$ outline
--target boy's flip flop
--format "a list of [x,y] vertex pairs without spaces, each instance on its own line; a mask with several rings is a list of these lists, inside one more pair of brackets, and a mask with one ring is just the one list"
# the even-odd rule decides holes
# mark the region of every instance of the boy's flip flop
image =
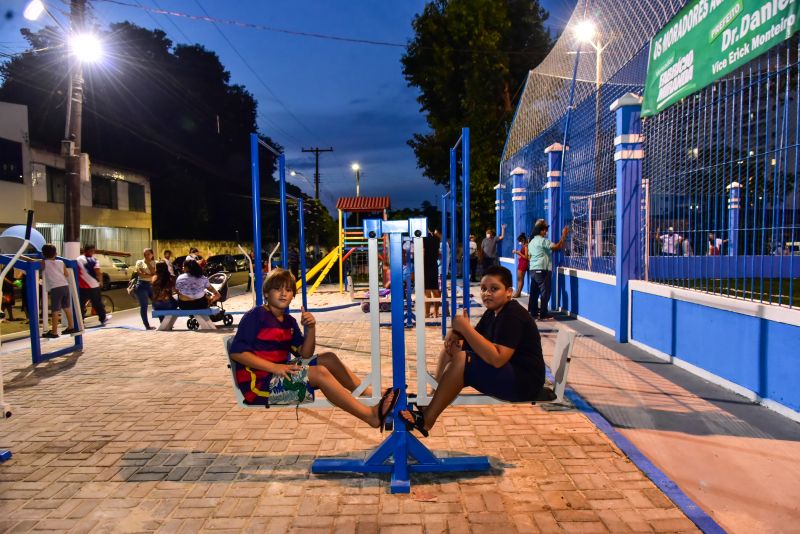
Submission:
[[[387,388],[387,389],[381,398],[378,404],[378,413],[380,424],[381,432],[383,431],[386,419],[393,411],[398,401],[400,393],[400,389]],[[388,399],[390,399],[388,405],[384,410],[384,405]]]
[[408,403],[408,411],[414,419],[413,423],[403,418],[405,424],[408,431],[416,429],[424,437],[428,437],[429,433],[425,426],[424,415],[420,408],[414,403]]

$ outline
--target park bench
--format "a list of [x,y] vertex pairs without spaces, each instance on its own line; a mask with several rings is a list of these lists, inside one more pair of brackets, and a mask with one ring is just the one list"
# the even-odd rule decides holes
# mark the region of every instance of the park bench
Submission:
[[159,331],[171,331],[176,320],[180,317],[188,317],[187,326],[190,330],[215,330],[216,328],[210,317],[219,314],[222,310],[218,307],[214,306],[206,309],[188,310],[175,309],[165,310],[152,310],[152,317],[157,318],[164,318],[158,328]]

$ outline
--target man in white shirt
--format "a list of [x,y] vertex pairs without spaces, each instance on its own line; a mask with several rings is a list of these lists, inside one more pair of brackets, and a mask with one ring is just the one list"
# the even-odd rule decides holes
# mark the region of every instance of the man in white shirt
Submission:
[[681,255],[682,250],[681,245],[682,238],[679,234],[675,233],[673,227],[669,227],[667,233],[659,236],[662,248],[662,255],[669,256],[674,256]]
[[99,281],[102,280],[102,273],[98,262],[93,256],[95,249],[95,245],[84,245],[84,253],[77,258],[79,278],[79,289],[81,308],[81,312],[85,317],[85,305],[87,301],[91,301],[92,306],[97,313],[102,327],[107,323],[107,314],[101,299],[101,290]]

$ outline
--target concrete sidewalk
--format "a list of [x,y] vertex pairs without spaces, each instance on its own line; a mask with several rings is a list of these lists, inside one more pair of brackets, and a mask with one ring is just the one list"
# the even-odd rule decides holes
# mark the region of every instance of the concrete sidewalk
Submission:
[[[609,335],[578,321],[560,316],[558,322],[547,324],[555,328],[573,328],[581,334],[575,345],[568,384],[588,402],[727,531],[744,533],[765,532],[800,532],[800,463],[800,424],[767,409],[628,344],[619,344]],[[715,350],[711,341],[708,350]]]
[[[228,332],[150,332],[111,328],[88,333],[83,354],[53,360],[33,368],[26,348],[2,355],[8,399],[15,407],[15,417],[0,424],[0,447],[13,449],[13,460],[0,465],[0,530],[18,532],[36,530],[83,532],[196,531],[307,532],[697,532],[696,526],[579,411],[549,412],[528,404],[449,408],[425,444],[439,454],[487,454],[494,471],[483,475],[414,475],[411,495],[389,495],[387,477],[348,475],[311,476],[310,463],[318,456],[364,456],[382,441],[382,435],[339,410],[242,410],[235,405],[222,349],[222,336]],[[320,317],[318,340],[321,349],[332,348],[361,373],[369,368],[369,327],[366,314],[353,321]],[[428,328],[429,360],[438,350],[439,329]],[[389,329],[381,329],[385,371],[389,372]]]

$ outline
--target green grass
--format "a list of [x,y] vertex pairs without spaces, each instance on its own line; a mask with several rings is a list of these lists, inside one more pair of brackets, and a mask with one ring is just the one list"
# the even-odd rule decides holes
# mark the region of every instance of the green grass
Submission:
[[792,283],[792,298],[790,303],[790,279],[761,279],[740,278],[734,279],[670,280],[670,285],[687,288],[744,300],[790,306],[800,308],[800,279],[795,279]]

